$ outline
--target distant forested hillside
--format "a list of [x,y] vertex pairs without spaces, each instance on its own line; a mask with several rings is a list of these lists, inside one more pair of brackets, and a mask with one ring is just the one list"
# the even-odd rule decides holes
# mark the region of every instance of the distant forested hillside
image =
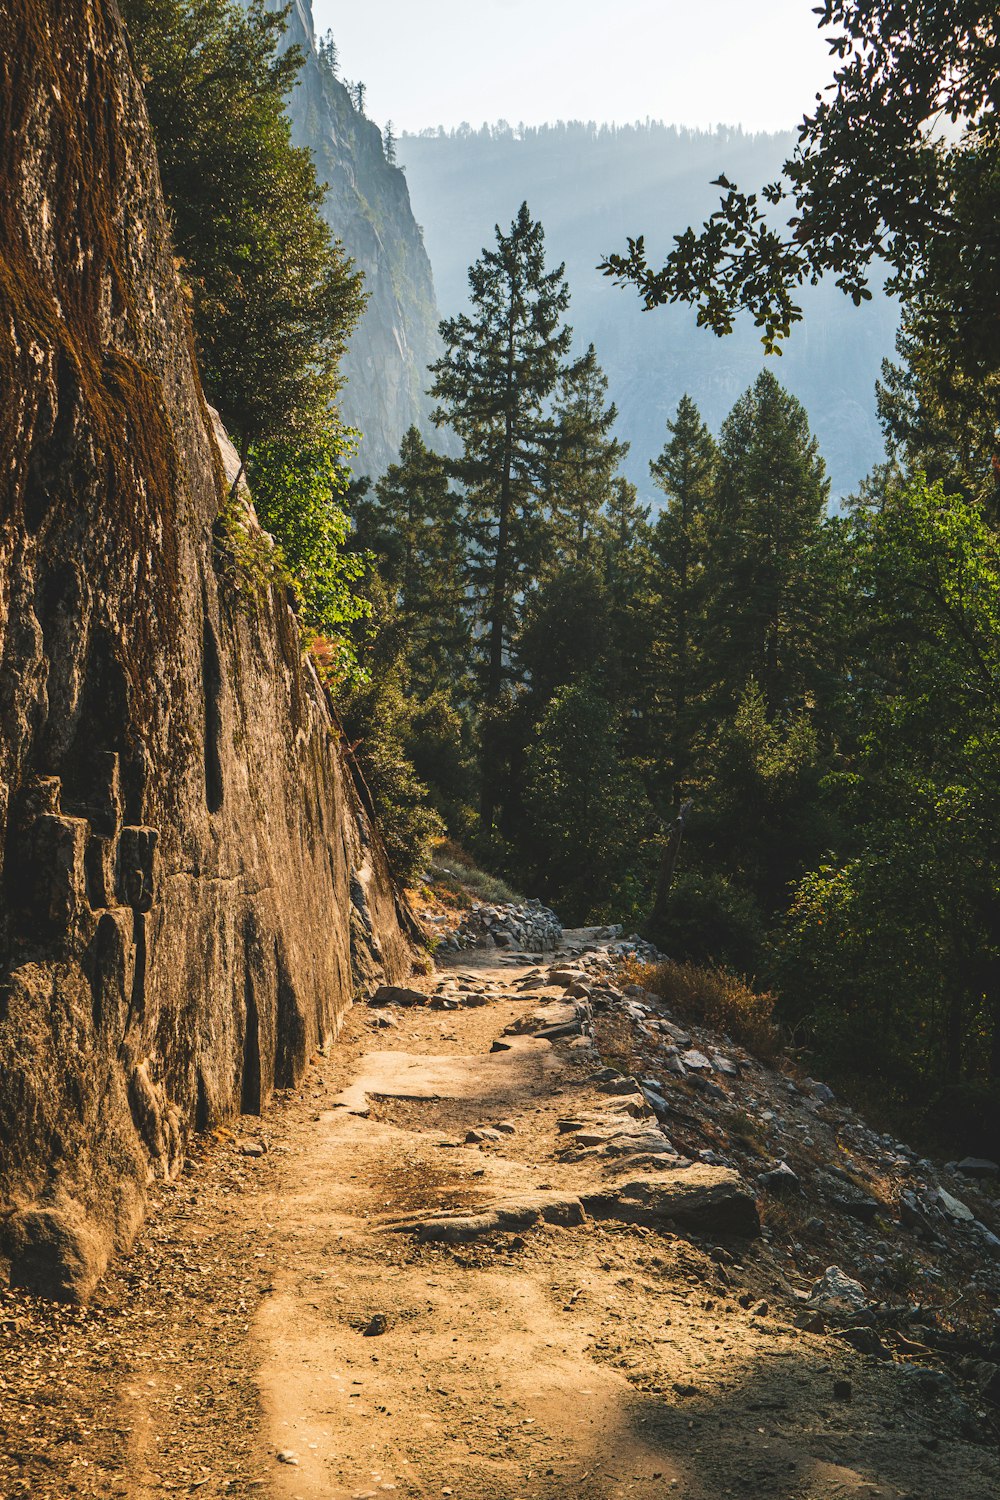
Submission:
[[[716,426],[765,364],[758,336],[749,322],[724,342],[695,327],[692,314],[676,308],[644,314],[634,292],[617,288],[595,270],[606,252],[624,248],[627,236],[644,232],[655,264],[675,234],[713,210],[719,197],[710,182],[722,172],[749,189],[772,178],[794,143],[792,135],[751,135],[729,127],[701,133],[653,123],[619,127],[574,123],[515,130],[502,122],[498,126],[404,136],[397,147],[433,266],[439,306],[449,316],[465,305],[467,268],[493,236],[494,224],[509,225],[523,199],[545,226],[550,260],[565,259],[573,300],[570,316],[580,347],[593,340],[621,412],[619,434],[633,445],[625,470],[646,498],[652,498],[647,462],[661,450],[667,421],[685,390],[692,394],[710,425]],[[892,354],[897,320],[895,306],[882,296],[859,311],[830,284],[809,290],[804,324],[797,328],[781,359],[768,361],[785,386],[805,404],[830,470],[834,497],[847,494],[883,455],[873,389],[883,357]]]

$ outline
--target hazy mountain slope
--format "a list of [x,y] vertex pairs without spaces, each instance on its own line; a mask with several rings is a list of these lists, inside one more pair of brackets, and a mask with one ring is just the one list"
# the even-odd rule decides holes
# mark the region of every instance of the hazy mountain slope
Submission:
[[[359,473],[379,474],[396,455],[403,434],[413,422],[427,430],[430,405],[424,393],[426,365],[436,357],[438,317],[430,262],[412,212],[404,173],[386,161],[380,128],[356,110],[345,86],[319,61],[310,0],[296,0],[289,16],[287,42],[300,46],[307,59],[289,104],[295,142],[312,151],[320,180],[328,184],[324,216],[364,274],[369,300],[343,365],[347,383],[340,403],[346,421],[364,434],[354,469]],[[283,0],[268,0],[269,9],[283,9]]]
[[[494,131],[404,136],[399,148],[416,214],[423,224],[441,306],[447,314],[459,309],[466,295],[466,268],[491,238],[496,221],[507,226],[524,198],[546,228],[552,260],[565,259],[573,295],[571,318],[580,342],[595,341],[621,411],[620,433],[633,444],[627,467],[644,492],[649,492],[648,462],[663,446],[665,422],[685,389],[691,392],[709,422],[716,426],[765,362],[755,330],[747,325],[722,342],[695,327],[692,315],[677,308],[644,314],[634,293],[616,288],[594,269],[607,251],[624,247],[627,236],[644,232],[654,257],[667,249],[673,235],[711,211],[719,198],[710,181],[723,171],[748,188],[770,179],[793,142],[790,135],[750,136],[738,131],[686,132],[662,126],[597,131],[593,126],[561,125],[525,132],[523,139],[501,126]],[[874,387],[882,358],[893,351],[896,308],[882,296],[858,311],[831,285],[808,290],[805,318],[776,368],[780,378],[806,404],[830,468],[835,494],[846,494],[880,457],[883,449],[875,414]]]

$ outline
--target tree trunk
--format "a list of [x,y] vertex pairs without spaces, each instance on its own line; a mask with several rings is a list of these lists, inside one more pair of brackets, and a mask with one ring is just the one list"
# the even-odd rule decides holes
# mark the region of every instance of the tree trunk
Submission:
[[[503,456],[499,500],[497,543],[494,566],[490,618],[489,660],[486,693],[487,707],[495,707],[500,701],[503,678],[503,655],[510,567],[510,544],[514,434],[513,404],[514,344],[514,313],[513,298],[508,330],[506,407]],[[483,745],[483,770],[480,809],[481,833],[488,837],[493,831],[499,790],[498,757],[491,735]]]
[[654,903],[650,918],[650,929],[658,932],[666,918],[667,905],[681,847],[687,819],[694,805],[692,800],[687,800],[681,806],[670,830],[659,869]]

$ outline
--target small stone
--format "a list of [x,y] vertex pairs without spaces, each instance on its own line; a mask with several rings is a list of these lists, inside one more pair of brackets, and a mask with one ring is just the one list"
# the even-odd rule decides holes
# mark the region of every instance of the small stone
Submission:
[[883,1209],[883,1205],[873,1198],[866,1195],[857,1196],[837,1196],[832,1199],[833,1205],[847,1215],[864,1223],[872,1223]]
[[363,1337],[376,1337],[385,1334],[388,1330],[388,1321],[385,1315],[378,1313],[373,1316],[368,1324],[363,1331]]
[[682,1058],[684,1064],[690,1071],[710,1071],[712,1067],[710,1059],[703,1053],[695,1048],[683,1053]]
[[839,1267],[833,1266],[827,1269],[822,1277],[814,1285],[809,1294],[809,1302],[828,1311],[862,1311],[867,1305],[867,1294],[861,1284],[848,1276]]
[[240,1142],[239,1147],[240,1154],[251,1159],[257,1159],[261,1158],[266,1154],[267,1148],[264,1142],[245,1140]]
[[782,1161],[763,1173],[759,1174],[758,1181],[766,1190],[776,1193],[801,1192],[801,1184],[797,1175],[786,1162]]
[[739,1069],[735,1062],[728,1058],[718,1053],[713,1052],[711,1055],[711,1063],[715,1070],[727,1076],[734,1077],[738,1076]]
[[936,1197],[939,1205],[948,1217],[957,1222],[965,1222],[970,1223],[975,1219],[975,1215],[966,1205],[942,1188],[938,1188]]
[[596,1086],[601,1093],[618,1096],[632,1095],[640,1092],[636,1080],[631,1077],[618,1076],[601,1083]]
[[834,1103],[835,1097],[833,1090],[826,1084],[807,1077],[804,1086],[816,1101],[822,1104]]
[[470,1130],[467,1134],[465,1140],[466,1144],[483,1144],[499,1142],[504,1138],[502,1132],[492,1127],[480,1127]]
[[377,1007],[392,1005],[407,1007],[427,1004],[428,996],[422,992],[411,988],[398,986],[380,986],[375,992],[368,1002],[370,1006]]
[[891,1359],[891,1354],[874,1329],[867,1327],[857,1327],[841,1330],[837,1335],[857,1351],[862,1354],[871,1356],[886,1361]]
[[276,1453],[277,1462],[291,1466],[299,1466],[299,1460],[296,1454],[291,1450],[281,1450]]
[[505,1135],[511,1135],[516,1134],[516,1127],[511,1121],[503,1120],[495,1123],[493,1128],[498,1132]]
[[812,1309],[800,1309],[793,1318],[793,1323],[796,1329],[805,1332],[820,1334],[825,1332],[826,1325],[823,1316],[819,1311]]

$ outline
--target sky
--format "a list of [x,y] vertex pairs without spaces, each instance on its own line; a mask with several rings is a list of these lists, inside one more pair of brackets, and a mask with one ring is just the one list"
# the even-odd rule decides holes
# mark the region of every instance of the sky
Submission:
[[367,84],[366,113],[380,124],[391,119],[398,131],[487,121],[534,124],[560,119],[628,122],[649,117],[689,126],[738,123],[751,130],[787,129],[795,125],[833,74],[829,53],[811,9],[817,0],[377,0],[312,0],[318,34],[331,28],[339,46],[342,77]]

